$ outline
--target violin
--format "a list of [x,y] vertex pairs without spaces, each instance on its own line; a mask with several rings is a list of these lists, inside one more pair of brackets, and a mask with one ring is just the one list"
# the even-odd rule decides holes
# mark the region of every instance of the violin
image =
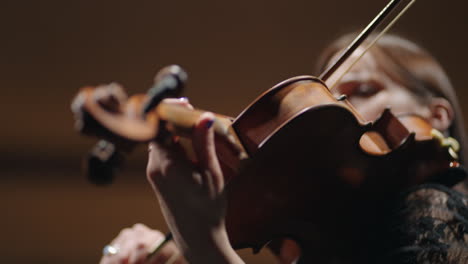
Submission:
[[[332,226],[337,223],[340,213],[363,203],[372,203],[408,187],[431,181],[452,185],[460,179],[440,179],[438,175],[448,169],[458,167],[457,152],[459,147],[453,139],[447,138],[432,128],[424,119],[415,115],[395,116],[389,109],[385,110],[377,120],[369,122],[362,118],[344,95],[335,97],[328,88],[324,76],[320,78],[309,76],[298,76],[284,81],[263,93],[236,118],[216,114],[214,126],[217,153],[226,182],[225,190],[227,198],[226,226],[231,245],[236,249],[249,247],[258,250],[274,238],[291,237],[299,241],[304,240],[316,231],[310,226]],[[72,103],[79,132],[103,139],[95,148],[90,160],[95,175],[109,175],[109,164],[116,164],[120,158],[119,151],[128,152],[137,145],[155,140],[165,142],[173,137],[188,138],[195,123],[205,111],[167,103],[163,99],[181,95],[187,75],[179,66],[171,66],[163,69],[155,78],[155,83],[146,95],[136,95],[128,98],[120,86],[113,84],[103,87],[83,87]]]

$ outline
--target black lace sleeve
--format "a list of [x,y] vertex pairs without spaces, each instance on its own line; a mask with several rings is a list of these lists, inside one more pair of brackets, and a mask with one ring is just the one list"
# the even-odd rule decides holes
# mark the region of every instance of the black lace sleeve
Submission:
[[451,189],[441,185],[429,184],[419,186],[404,195],[388,216],[388,228],[386,229],[385,248],[384,252],[386,263],[425,263],[435,264],[440,263],[468,263],[468,201],[463,195]]

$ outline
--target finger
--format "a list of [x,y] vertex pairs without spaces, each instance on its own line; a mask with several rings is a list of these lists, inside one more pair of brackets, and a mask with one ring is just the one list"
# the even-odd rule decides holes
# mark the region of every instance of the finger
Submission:
[[219,162],[216,155],[213,124],[214,124],[214,115],[211,113],[204,113],[195,127],[193,134],[193,145],[202,174],[203,179],[210,189],[217,193],[221,191],[224,186],[224,181]]
[[134,224],[132,228],[135,232],[139,233],[143,232],[143,233],[151,230],[150,228],[145,225],[141,223],[137,223],[135,224]]
[[157,253],[148,260],[148,263],[153,264],[167,264],[170,262],[174,262],[180,258],[181,258],[181,254],[179,250],[173,241],[169,242],[160,249],[159,249]]
[[142,243],[138,241],[137,240],[134,236],[132,236],[127,239],[123,241],[121,241],[119,245],[118,243],[119,248],[118,253],[114,255],[116,260],[117,259],[120,261],[117,263],[131,263],[133,262],[129,262],[133,252],[135,252],[139,246],[140,248]]
[[140,264],[145,263],[147,257],[149,253],[149,249],[152,244],[163,238],[163,234],[157,230],[153,230],[149,228],[143,224],[139,223],[133,225],[132,229],[133,233],[132,232],[132,237],[128,238],[125,248],[126,251],[128,248],[128,264]]
[[135,231],[131,228],[123,228],[118,235],[110,244],[118,249],[116,254],[111,255],[107,256],[108,263],[129,263],[130,254],[135,248],[134,244],[136,243],[135,238]]
[[101,85],[96,88],[93,95],[95,100],[104,108],[109,111],[114,112],[119,112],[121,104],[127,99],[127,95],[125,93],[123,89],[119,84],[115,83],[105,85]]
[[159,144],[155,142],[151,142],[149,145],[149,153],[147,169],[147,174],[149,182],[153,182],[167,175],[168,169],[172,166],[178,166],[180,167],[187,166],[188,161],[187,161],[185,156],[182,152],[179,145],[176,143],[170,144],[172,145]]
[[188,108],[189,109],[194,109],[194,108],[189,102],[188,98],[186,97],[182,97],[180,98],[170,98],[163,100],[164,103],[175,104],[184,106]]
[[181,254],[174,260],[174,262],[170,264],[186,264],[188,263],[182,254]]
[[119,233],[116,238],[111,241],[108,245],[112,246],[116,248],[117,248],[117,253],[115,254],[104,255],[101,259],[100,264],[109,264],[119,262],[119,260],[121,256],[119,250],[120,248],[119,243],[121,243],[129,237],[131,230],[128,228],[123,228]]
[[131,238],[133,233],[132,229],[130,228],[126,228],[122,229],[114,240],[113,239],[109,245],[118,246],[123,242]]
[[134,245],[136,246],[129,252],[128,263],[129,264],[143,264],[146,260],[146,258],[148,254],[148,249],[146,244],[142,242],[138,242]]
[[156,230],[151,229],[144,225],[138,223],[133,226],[132,229],[133,232],[132,237],[128,239],[128,243],[124,246],[127,251],[128,248],[128,264],[135,264],[146,263],[148,256],[153,245],[161,243],[164,239],[164,234]]
[[162,172],[161,174],[162,168],[166,165],[163,163],[167,163],[168,158],[170,155],[166,152],[168,152],[167,148],[161,146],[155,142],[151,142],[149,143],[148,152],[147,175],[147,177],[150,183],[154,183],[156,182],[158,178],[163,177]]
[[[173,141],[169,144],[162,144],[155,142],[150,142],[148,146],[148,150],[149,154],[147,168],[147,177],[151,184],[153,181],[160,176],[164,175],[168,167],[175,161],[188,160],[184,152],[181,148],[176,142]],[[189,104],[188,99],[184,97],[180,98],[170,98],[163,101],[165,103],[181,105],[192,110],[193,106]]]
[[175,253],[166,261],[166,264],[172,264],[176,263],[177,260],[180,259],[181,256],[179,252]]
[[193,191],[199,184],[201,176],[193,173],[195,168],[193,164],[186,156],[184,152],[176,142],[172,146],[167,146],[153,142],[151,145],[153,147],[149,154],[149,158],[147,168],[147,177],[162,206],[166,203],[172,204],[177,203],[181,200],[188,199],[192,195]]
[[166,237],[163,233],[158,230],[155,230],[150,228],[143,224],[139,223],[138,223],[133,226],[134,234],[134,236],[139,240],[143,242],[147,249],[150,250],[156,245],[160,244]]
[[102,257],[99,263],[102,264],[109,264],[124,263],[128,263],[129,257],[128,259],[128,255],[123,254],[120,252],[116,253],[118,254],[111,255],[107,255]]

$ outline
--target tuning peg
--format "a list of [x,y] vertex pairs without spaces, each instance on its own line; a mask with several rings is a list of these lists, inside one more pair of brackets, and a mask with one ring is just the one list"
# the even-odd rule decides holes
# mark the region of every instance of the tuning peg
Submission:
[[105,140],[100,140],[93,148],[90,152],[85,162],[86,170],[88,178],[91,182],[97,185],[107,185],[112,183],[115,176],[115,172],[120,168],[123,162],[123,155],[116,149],[115,145]]

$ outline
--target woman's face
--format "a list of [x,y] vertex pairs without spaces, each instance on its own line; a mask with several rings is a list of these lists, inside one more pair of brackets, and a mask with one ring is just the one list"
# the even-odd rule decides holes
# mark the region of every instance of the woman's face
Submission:
[[427,119],[430,114],[429,108],[423,105],[401,84],[395,81],[382,70],[374,56],[368,52],[353,67],[331,91],[337,95],[343,94],[347,95],[349,101],[367,121],[373,121],[377,119],[386,108],[390,107],[391,111],[396,115],[408,113],[417,114]]

